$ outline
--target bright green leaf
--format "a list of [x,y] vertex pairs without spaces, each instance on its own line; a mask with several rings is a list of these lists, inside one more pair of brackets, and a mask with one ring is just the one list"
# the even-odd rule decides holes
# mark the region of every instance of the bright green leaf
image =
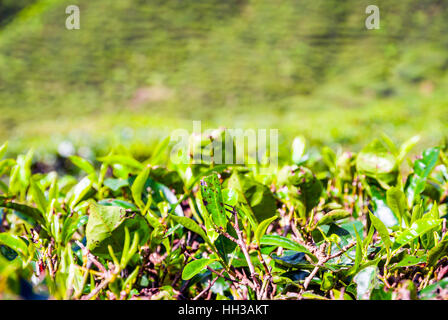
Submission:
[[185,266],[183,271],[182,272],[182,279],[184,280],[188,280],[190,279],[197,274],[203,271],[209,265],[216,260],[212,259],[198,259],[193,261],[192,261]]

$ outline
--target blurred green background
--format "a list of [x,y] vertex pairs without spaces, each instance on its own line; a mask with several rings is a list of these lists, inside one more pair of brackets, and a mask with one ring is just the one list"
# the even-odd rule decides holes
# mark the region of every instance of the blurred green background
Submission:
[[[312,145],[346,146],[356,150],[383,131],[398,143],[416,134],[422,135],[421,146],[438,144],[448,132],[448,1],[440,0],[344,0],[115,0],[0,0],[0,141],[9,140],[9,149],[13,154],[34,147],[41,157],[63,149],[86,156],[105,153],[111,145],[124,145],[137,152],[143,152],[171,130],[182,127],[192,130],[192,120],[203,120],[203,127],[255,128],[278,128],[282,145],[289,146],[294,136],[304,134]],[[365,7],[375,3],[380,9],[380,30],[365,29]],[[65,7],[72,4],[80,6],[81,30],[67,30]]]

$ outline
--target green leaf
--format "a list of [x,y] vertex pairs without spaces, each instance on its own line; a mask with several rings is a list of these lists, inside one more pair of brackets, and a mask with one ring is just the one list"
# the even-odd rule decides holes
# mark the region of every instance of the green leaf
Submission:
[[386,203],[387,200],[386,191],[374,184],[371,185],[367,185],[368,190],[369,190],[372,197],[372,200],[375,205],[375,209],[374,213],[376,217],[377,217],[383,222],[386,227],[390,228],[399,225],[399,219],[389,207]]
[[106,248],[110,245],[115,253],[120,255],[124,245],[125,239],[125,227],[128,227],[130,233],[139,232],[140,245],[145,244],[149,238],[150,234],[150,230],[146,220],[139,214],[135,214],[127,218],[125,209],[120,207],[99,205],[91,201],[89,205],[89,219],[86,228],[87,248],[97,255],[105,257],[109,257],[109,250]]
[[400,147],[399,154],[398,152],[397,159],[398,163],[401,163],[406,155],[419,141],[420,140],[420,136],[413,136],[402,144]]
[[421,203],[419,204],[418,204],[413,207],[411,219],[411,224],[420,219],[423,217],[424,208],[422,203]]
[[104,185],[114,191],[117,191],[123,187],[128,186],[129,186],[129,184],[128,180],[123,179],[119,179],[109,178],[104,180]]
[[424,263],[426,260],[427,259],[425,255],[423,256],[405,255],[401,261],[396,264],[391,268],[390,269],[391,271],[399,268],[413,266]]
[[395,187],[391,187],[387,192],[386,194],[388,207],[392,210],[397,217],[399,217],[400,224],[399,224],[401,227],[401,222],[405,217],[407,209],[407,205],[406,198],[405,194],[399,188]]
[[119,164],[132,168],[142,170],[144,169],[144,165],[140,163],[140,162],[129,156],[119,155],[109,155],[107,156],[98,158],[98,162],[99,161],[109,164]]
[[258,245],[260,245],[260,243],[261,239],[269,225],[275,220],[277,219],[277,216],[273,216],[273,217],[267,219],[261,222],[258,226],[254,234],[254,237]]
[[342,209],[335,209],[337,210],[333,210],[327,213],[318,221],[317,226],[328,224],[330,224],[334,222],[348,217],[351,216],[350,212],[347,211]]
[[207,210],[211,216],[214,223],[219,227],[223,228],[224,232],[226,229],[227,221],[221,187],[217,173],[214,173],[206,177],[201,180],[201,192],[204,204]]
[[0,197],[0,207],[2,207],[15,210],[27,218],[42,225],[45,225],[45,221],[42,214],[38,209],[21,204],[13,202],[10,200],[6,198],[2,197]]
[[166,138],[161,140],[157,145],[152,153],[150,159],[146,162],[152,165],[154,165],[158,164],[159,161],[163,155],[163,152],[168,148],[171,138],[172,137],[168,136]]
[[370,212],[369,211],[369,216],[372,222],[372,223],[380,236],[388,252],[389,252],[390,248],[392,245],[390,238],[389,233],[386,227],[383,223],[383,222]]
[[140,208],[142,211],[145,206],[145,205],[142,200],[142,193],[150,171],[150,167],[148,166],[138,174],[131,187],[131,190],[133,198],[135,202]]
[[193,220],[187,217],[182,216],[170,215],[170,218],[174,221],[178,223],[191,231],[192,231],[196,233],[201,236],[204,240],[210,244],[210,242],[203,229]]
[[[224,261],[229,262],[229,255],[234,251],[237,246],[235,242],[220,234],[216,239],[214,242],[214,244],[219,254],[223,259]],[[227,233],[233,237],[233,238],[237,238],[237,235],[235,230],[231,224],[230,225],[230,221],[227,225]]]
[[355,262],[352,268],[349,269],[348,274],[348,275],[355,274],[358,272],[362,260],[363,254],[363,243],[357,231],[355,226],[353,226],[353,229],[356,235],[357,244],[356,245],[356,251]]
[[71,216],[73,217],[68,217],[64,222],[62,229],[62,234],[61,236],[63,244],[67,244],[70,240],[73,235],[77,230],[88,222],[88,217],[87,215],[83,215],[78,217]]
[[419,295],[422,300],[430,300],[428,299],[434,300],[441,290],[447,290],[448,288],[448,278],[445,278],[441,280],[428,286],[420,291]]
[[86,228],[87,248],[91,250],[99,246],[102,241],[110,237],[111,237],[113,231],[117,229],[120,224],[124,221],[126,215],[126,211],[120,207],[99,205],[93,202],[91,202],[89,206],[89,217],[88,222]]
[[307,249],[305,247],[294,241],[279,235],[263,235],[260,241],[261,246],[262,245],[271,245],[279,247],[283,247],[285,249],[294,250],[294,251],[306,253],[309,256],[315,261],[317,261],[317,258]]
[[238,195],[237,191],[231,188],[225,188],[227,189],[223,189],[222,192],[224,203],[234,207],[238,202]]
[[98,201],[98,204],[106,206],[116,206],[124,208],[124,209],[128,209],[132,211],[138,211],[138,207],[136,206],[132,203],[122,200],[118,199],[104,199]]
[[159,166],[155,167],[152,167],[149,176],[150,178],[162,184],[175,191],[175,193],[180,194],[184,192],[184,183],[181,177],[177,171],[168,170],[167,168]]
[[448,233],[444,235],[444,236],[440,242],[428,252],[427,263],[428,267],[431,267],[436,265],[440,259],[447,255],[448,253]]
[[22,256],[26,258],[28,255],[28,247],[26,243],[23,239],[18,236],[9,234],[10,233],[0,233],[0,243],[1,245],[5,245],[12,249],[18,253]]
[[387,146],[390,151],[395,155],[399,152],[398,151],[396,147],[394,142],[392,140],[386,133],[382,132],[381,134],[381,138],[382,142],[384,142]]
[[324,162],[328,167],[330,171],[330,172],[334,173],[336,170],[336,155],[334,151],[330,148],[326,146],[325,145],[322,149],[322,159]]
[[[433,233],[427,233],[421,236],[421,242],[423,246],[425,249],[429,249],[433,248],[435,242],[435,238]],[[437,203],[435,200],[431,208],[427,213],[422,216],[422,219],[439,219],[439,211]]]
[[[282,256],[278,256],[275,254],[272,255],[272,257],[275,261],[277,263],[284,266],[289,267],[298,267],[309,264],[305,257],[305,253],[301,252],[297,252],[292,250],[284,250]],[[272,249],[275,250],[275,248]]]
[[435,200],[432,206],[430,211],[423,215],[423,218],[426,219],[439,219],[440,215],[439,211],[439,207],[436,201],[435,203]]
[[44,194],[38,184],[32,179],[30,179],[30,190],[33,198],[39,210],[43,213],[45,213],[47,209],[48,204],[47,199],[46,199]]
[[441,226],[443,219],[421,219],[416,221],[408,228],[401,233],[399,235],[395,240],[393,246],[393,250],[396,250],[416,239],[431,230]]
[[[167,201],[170,204],[171,208],[169,212],[171,213],[174,211],[175,214],[179,216],[184,216],[182,208],[179,201],[174,193],[165,185],[156,181],[149,177],[146,182],[143,191],[142,196],[142,200],[144,199],[144,195],[151,197],[153,202],[156,204],[163,201]],[[153,191],[149,195],[146,191],[148,188]]]
[[364,251],[367,252],[369,246],[373,238],[374,231],[374,227],[372,224],[370,227],[367,235],[363,241],[362,246]]
[[8,142],[5,142],[4,144],[0,146],[0,159],[4,156],[7,150],[8,144]]
[[15,166],[11,170],[9,186],[9,193],[16,195],[20,191],[24,191],[28,187],[31,174],[31,168],[32,160],[34,152],[32,148],[26,155],[18,155]]
[[298,188],[297,196],[300,201],[305,205],[306,212],[310,212],[319,202],[323,189],[322,183],[317,178],[310,169],[303,167],[299,167],[292,172],[288,179],[289,183]]
[[69,204],[70,208],[73,209],[83,198],[90,190],[93,183],[91,179],[87,176],[77,183],[70,192],[70,194],[72,194]]
[[276,211],[276,200],[269,187],[255,180],[236,171],[235,170],[227,183],[228,187],[237,190],[239,194],[238,200],[243,204],[243,210],[246,214],[246,215],[250,220],[254,220],[258,223],[275,215]]
[[212,259],[198,259],[193,261],[192,261],[185,266],[183,271],[182,272],[182,279],[184,280],[188,280],[190,279],[197,274],[203,271],[209,265],[216,260]]
[[427,179],[429,175],[436,165],[439,157],[440,152],[440,148],[436,147],[437,148],[432,148],[426,149],[423,153],[422,159],[419,159],[414,162],[414,173],[410,176],[407,188],[406,189],[406,194],[408,201],[408,205],[411,206],[418,197],[425,189]]
[[95,169],[91,163],[87,160],[75,155],[69,157],[72,163],[84,171],[89,175],[92,174],[96,174]]
[[356,161],[356,167],[359,174],[363,174],[369,177],[376,179],[380,182],[388,184],[392,184],[396,181],[398,173],[397,161],[394,155],[377,139],[375,139],[358,154]]
[[192,189],[196,183],[202,179],[204,177],[214,173],[220,173],[227,169],[228,169],[229,165],[227,164],[220,164],[222,165],[217,165],[212,168],[207,170],[188,181],[187,189]]

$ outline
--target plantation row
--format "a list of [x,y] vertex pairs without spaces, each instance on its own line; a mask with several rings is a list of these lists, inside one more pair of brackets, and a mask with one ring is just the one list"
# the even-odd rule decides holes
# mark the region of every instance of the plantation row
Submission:
[[69,160],[77,169],[75,177],[66,171],[34,172],[33,151],[13,159],[5,158],[7,143],[0,148],[0,298],[112,299],[448,299],[448,238],[446,230],[448,182],[448,160],[446,146],[428,148],[414,162],[407,155],[419,139],[413,138],[397,148],[387,137],[374,140],[358,153],[335,151],[325,146],[317,155],[306,152],[304,139],[298,138],[293,143],[291,162],[262,175],[259,165],[246,166],[180,163],[169,162],[167,140],[161,142],[149,159],[140,161],[123,151],[113,151],[104,157],[91,161],[72,155]]

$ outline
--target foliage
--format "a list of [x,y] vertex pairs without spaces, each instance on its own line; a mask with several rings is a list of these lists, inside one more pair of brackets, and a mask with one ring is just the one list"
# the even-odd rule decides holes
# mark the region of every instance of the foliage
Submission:
[[[12,298],[23,295],[22,285],[32,283],[34,298],[50,297],[58,299],[379,299],[446,299],[448,241],[446,229],[448,182],[446,146],[428,148],[413,164],[411,173],[403,169],[410,142],[398,148],[386,136],[375,140],[358,153],[335,152],[326,146],[312,158],[302,137],[293,141],[291,162],[280,168],[266,167],[262,175],[258,165],[226,165],[175,163],[168,160],[168,144],[160,142],[156,155],[140,162],[124,151],[114,151],[91,162],[76,155],[69,158],[77,169],[73,172],[34,172],[32,151],[14,158],[5,158],[6,144],[0,147],[1,208],[0,241],[0,296]],[[154,164],[164,158],[164,165]]]
[[[280,128],[287,149],[293,136],[303,134],[312,145],[349,145],[356,148],[367,143],[367,138],[383,130],[399,142],[419,131],[425,146],[436,145],[446,131],[448,94],[446,90],[448,65],[446,22],[448,18],[448,2],[425,0],[375,1],[381,11],[381,30],[365,30],[365,8],[373,3],[367,0],[231,0],[225,1],[95,0],[1,0],[0,10],[25,8],[0,28],[0,138],[11,142],[9,151],[15,155],[32,145],[36,147],[36,157],[50,157],[45,151],[58,151],[58,145],[68,139],[86,157],[103,155],[110,145],[124,144],[129,147],[153,149],[148,143],[164,129],[191,128],[191,119],[201,119],[213,128],[220,126],[258,128]],[[81,29],[70,31],[65,28],[65,7],[78,4],[81,14]]]

